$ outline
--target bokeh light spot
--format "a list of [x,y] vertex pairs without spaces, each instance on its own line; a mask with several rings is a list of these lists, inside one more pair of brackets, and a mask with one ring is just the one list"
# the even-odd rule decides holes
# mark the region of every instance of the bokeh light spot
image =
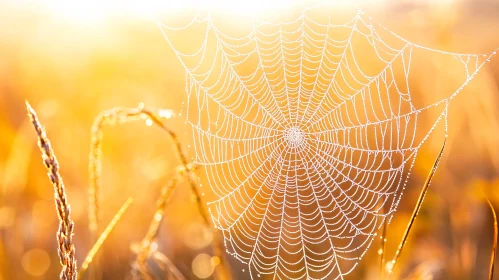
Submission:
[[48,254],[44,251],[40,249],[32,249],[24,254],[21,261],[22,266],[25,271],[29,274],[33,276],[40,276],[44,274],[48,269],[50,265],[50,258]]
[[214,271],[214,267],[211,262],[212,258],[209,255],[205,254],[198,254],[194,259],[192,263],[192,270],[193,272],[198,278],[203,279],[210,277],[213,273]]
[[214,267],[220,264],[220,258],[218,256],[213,256],[211,259],[211,263],[213,267],[214,265]]
[[0,228],[6,228],[10,227],[13,223],[15,218],[15,212],[14,208],[5,206],[7,207],[0,207]]

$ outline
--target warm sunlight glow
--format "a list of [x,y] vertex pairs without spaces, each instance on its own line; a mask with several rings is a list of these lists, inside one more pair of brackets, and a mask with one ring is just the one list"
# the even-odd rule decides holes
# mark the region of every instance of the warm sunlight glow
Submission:
[[158,12],[172,12],[188,8],[215,9],[237,13],[252,14],[275,9],[286,6],[290,1],[277,0],[273,1],[260,0],[250,1],[241,1],[219,0],[212,1],[192,0],[179,1],[165,0],[129,1],[113,1],[85,0],[68,1],[58,0],[51,0],[47,2],[49,9],[54,16],[58,16],[73,21],[83,23],[90,23],[104,20],[107,16],[115,14],[122,15],[122,14],[143,17],[151,17]]
[[[192,8],[205,9],[214,9],[225,12],[250,16],[287,7],[295,3],[305,2],[304,1],[288,0],[275,0],[271,1],[265,0],[240,1],[228,0],[213,0],[209,1],[197,0],[185,0],[181,1],[167,0],[156,0],[134,1],[130,0],[120,1],[78,0],[72,1],[54,0],[50,0],[46,2],[51,13],[57,17],[62,17],[66,20],[86,24],[98,22],[104,20],[111,15],[130,16],[134,17],[151,18],[158,13],[165,13],[178,12],[179,10]],[[323,1],[342,6],[354,5],[362,0],[353,1],[335,0],[333,1]],[[375,2],[384,1],[379,0]]]
[[106,16],[107,10],[105,6],[110,4],[99,3],[99,1],[92,0],[86,1],[70,1],[56,0],[52,0],[47,2],[49,6],[50,12],[52,12],[54,16],[64,18],[64,19],[81,23],[86,23],[99,21],[103,20]]
[[[0,0],[0,275],[0,279],[91,279],[97,272],[106,280],[139,279],[249,280],[396,279],[491,279],[497,270],[499,194],[499,26],[498,0]],[[461,243],[445,237],[466,237]]]

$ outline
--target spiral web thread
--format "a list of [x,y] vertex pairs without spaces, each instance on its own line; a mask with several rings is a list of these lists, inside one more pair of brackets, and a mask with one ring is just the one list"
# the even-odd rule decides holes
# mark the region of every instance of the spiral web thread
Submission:
[[[354,269],[367,251],[382,224],[389,221],[398,206],[420,148],[440,123],[447,134],[447,115],[449,102],[476,74],[495,52],[487,54],[458,54],[431,49],[410,42],[377,24],[360,11],[352,19],[340,24],[333,23],[322,8],[305,10],[292,21],[254,21],[251,30],[242,36],[222,31],[212,15],[196,15],[189,24],[174,28],[158,20],[158,24],[186,71],[187,121],[192,127],[197,163],[206,167],[206,178],[216,198],[207,204],[216,227],[223,232],[227,251],[237,259],[247,264],[252,279],[268,274],[278,279],[342,279]],[[415,51],[446,57],[456,62],[460,69],[463,81],[458,88],[446,94],[444,98],[419,107],[410,92],[409,77]],[[423,129],[417,120],[427,113],[433,125]],[[194,37],[203,39],[192,52],[180,51],[195,45],[188,40]],[[189,45],[179,46],[174,42],[183,37]]]

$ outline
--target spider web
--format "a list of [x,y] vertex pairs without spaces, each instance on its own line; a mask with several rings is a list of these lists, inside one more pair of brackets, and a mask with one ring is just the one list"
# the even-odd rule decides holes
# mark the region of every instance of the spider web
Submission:
[[[431,49],[410,42],[377,24],[361,12],[341,23],[334,23],[322,6],[305,10],[293,19],[254,20],[250,29],[224,25],[224,31],[213,14],[195,16],[186,26],[174,27],[158,21],[163,34],[186,70],[187,121],[192,127],[197,163],[205,166],[207,180],[216,198],[208,204],[215,226],[223,232],[226,248],[231,255],[248,265],[251,277],[269,274],[278,279],[339,279],[352,272],[367,251],[382,224],[390,220],[398,206],[419,150],[425,141],[442,126],[446,138],[448,103],[466,85],[493,54],[458,54]],[[410,89],[411,65],[416,64],[415,52],[455,63],[453,68],[460,80],[458,87],[427,103],[415,101]],[[431,122],[430,126],[421,125],[417,120],[423,116]]]

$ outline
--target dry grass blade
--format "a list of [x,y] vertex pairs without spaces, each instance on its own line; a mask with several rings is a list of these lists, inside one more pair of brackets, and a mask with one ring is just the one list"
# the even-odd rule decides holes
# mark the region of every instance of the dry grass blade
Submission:
[[175,279],[185,279],[178,269],[175,266],[166,256],[154,250],[151,250],[152,245],[157,236],[161,223],[163,220],[167,204],[177,184],[179,177],[186,176],[187,172],[194,172],[199,166],[192,164],[187,165],[176,168],[176,175],[162,188],[160,196],[156,204],[156,210],[147,232],[144,238],[136,249],[137,255],[136,261],[133,267],[132,274],[138,279],[152,279],[151,273],[149,270],[151,269],[147,262],[154,260],[157,265],[158,263],[158,268],[162,270],[165,275],[170,275]]
[[101,163],[102,153],[102,142],[103,134],[102,130],[105,125],[114,125],[117,123],[123,123],[138,120],[140,120],[141,112],[136,109],[115,108],[103,112],[96,117],[91,129],[91,142],[89,160],[89,175],[90,179],[89,196],[89,229],[94,239],[96,238],[98,229],[98,214],[99,210],[98,197],[99,190],[101,189],[101,179],[102,167]]
[[130,197],[123,205],[120,209],[115,215],[111,221],[95,243],[87,255],[85,259],[79,272],[78,279],[82,279],[91,263],[99,250],[109,235],[133,201],[133,198]]
[[435,161],[429,173],[422,189],[415,208],[412,214],[411,218],[403,235],[403,237],[396,252],[394,259],[392,261],[392,266],[389,271],[387,279],[390,279],[395,266],[402,251],[406,243],[408,236],[418,214],[420,210],[424,199],[430,185],[432,179],[437,169],[440,160],[444,150],[446,142],[445,139],[438,156]]
[[[162,114],[146,108],[142,104],[135,108],[115,108],[101,113],[96,119],[92,127],[92,139],[91,143],[89,168],[90,176],[89,201],[89,227],[92,234],[95,238],[98,227],[98,194],[101,187],[100,176],[101,178],[101,160],[102,128],[106,125],[114,125],[114,124],[146,119],[159,127],[169,135],[173,142],[176,150],[177,155],[181,163],[192,192],[194,194],[199,212],[206,226],[213,229],[209,216],[204,206],[194,178],[192,177],[193,173],[184,153],[180,142],[175,132],[168,128],[160,119]],[[214,231],[213,247],[214,255],[220,258],[220,263],[216,269],[217,275],[219,279],[232,279],[230,269],[228,269],[223,252],[221,239],[218,233]]]
[[147,109],[142,108],[142,113],[148,116],[152,122],[158,126],[166,132],[170,137],[174,143],[176,149],[177,155],[186,173],[189,184],[194,195],[195,196],[199,211],[206,225],[212,227],[207,212],[204,208],[200,195],[195,182],[193,178],[191,177],[192,171],[189,167],[189,162],[188,164],[187,158],[184,153],[180,142],[175,132],[174,132],[166,126],[157,118],[153,112]]
[[185,278],[181,273],[175,266],[166,256],[159,252],[154,252],[152,257],[159,263],[165,264],[166,268],[163,269],[168,269],[173,279],[181,280],[185,280]]
[[[96,117],[91,129],[91,143],[89,157],[89,175],[90,179],[89,192],[89,228],[91,237],[91,241],[95,244],[97,242],[98,232],[99,213],[98,194],[101,187],[101,181],[102,165],[101,161],[102,155],[102,142],[103,134],[102,130],[105,125],[114,125],[118,123],[122,123],[140,120],[142,115],[140,109],[114,108],[103,112]],[[91,279],[97,278],[100,274],[98,266],[95,266],[91,274],[90,273]]]
[[178,269],[175,266],[167,257],[151,248],[153,243],[157,236],[161,223],[163,220],[165,211],[168,201],[169,201],[177,183],[177,177],[174,177],[162,188],[160,197],[157,202],[156,210],[147,232],[143,240],[141,241],[138,249],[136,249],[137,255],[136,261],[133,267],[132,275],[135,275],[137,279],[153,279],[149,270],[148,262],[151,258],[158,265],[157,267],[161,270],[164,275],[170,275],[176,279],[185,279]]
[[150,225],[146,234],[144,238],[141,243],[141,246],[137,255],[137,262],[139,266],[144,264],[150,253],[150,249],[151,245],[156,237],[160,226],[164,216],[166,206],[177,183],[177,179],[175,178],[168,182],[162,189],[160,197],[157,202],[156,210]]
[[[183,152],[181,144],[174,132],[166,126],[149,110],[142,108],[142,112],[151,119],[153,123],[157,125],[169,134],[176,148],[177,154],[185,172],[188,182],[195,197],[199,212],[207,227],[213,230],[213,228],[207,212],[204,207],[203,203],[194,178],[192,176],[195,174],[189,164],[185,155]],[[227,261],[224,256],[219,233],[215,231],[212,245],[213,247],[213,252],[215,256],[219,257],[221,263],[216,268],[216,272],[218,279],[226,280],[232,279],[230,269],[228,269]]]
[[54,188],[54,195],[57,213],[59,220],[59,227],[57,233],[59,259],[62,266],[62,270],[60,274],[60,279],[71,279],[73,280],[77,278],[77,263],[75,253],[75,248],[73,243],[74,227],[74,223],[70,217],[71,209],[66,197],[65,187],[62,178],[59,173],[59,165],[56,157],[51,147],[49,139],[47,137],[44,129],[40,123],[35,112],[27,101],[26,105],[29,117],[38,136],[38,145],[41,151],[44,164],[48,171],[48,175]]
[[[153,116],[158,122],[162,124],[160,120],[149,110],[144,109],[142,104],[137,108],[114,108],[100,113],[95,119],[91,129],[91,143],[89,157],[89,175],[90,179],[89,192],[89,229],[94,239],[96,238],[98,230],[99,212],[99,202],[98,195],[101,188],[101,181],[102,167],[101,163],[102,153],[102,148],[103,128],[108,125],[111,126],[124,123],[143,120],[149,117]],[[164,110],[158,110],[158,115],[162,116]],[[171,114],[166,114],[165,118],[171,117]]]
[[497,248],[498,232],[498,223],[496,213],[493,206],[490,201],[491,200],[487,199],[487,202],[491,210],[493,216],[494,222],[494,234],[493,245],[490,259],[489,270],[489,278],[487,279],[492,280],[493,278],[494,272],[494,268],[496,253]]
[[104,115],[99,115],[92,126],[91,133],[92,137],[91,139],[91,143],[89,161],[90,186],[89,191],[89,229],[93,240],[96,237],[98,228],[98,209],[97,192],[100,188],[101,182],[101,156],[102,131],[101,131],[104,120]]

